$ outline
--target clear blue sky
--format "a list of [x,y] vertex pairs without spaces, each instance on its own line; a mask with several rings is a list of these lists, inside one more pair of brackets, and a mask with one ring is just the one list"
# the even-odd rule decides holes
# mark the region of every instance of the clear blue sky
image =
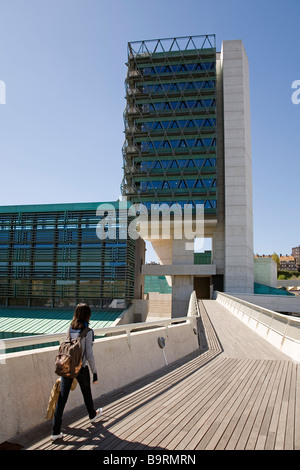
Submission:
[[119,195],[122,176],[123,114],[124,107],[127,42],[136,40],[216,33],[218,51],[223,40],[242,39],[249,59],[250,73],[252,136],[254,229],[254,251],[260,253],[290,253],[292,247],[300,244],[299,188],[300,105],[291,104],[292,82],[300,79],[300,0],[273,1],[269,0],[206,0],[153,0],[146,2],[130,0],[0,0],[0,79],[6,83],[6,105],[0,105],[1,205],[97,201],[116,200]]

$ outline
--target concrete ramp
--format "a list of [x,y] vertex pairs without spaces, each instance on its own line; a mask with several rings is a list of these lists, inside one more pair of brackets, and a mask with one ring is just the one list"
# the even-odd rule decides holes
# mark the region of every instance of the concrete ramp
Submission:
[[229,310],[215,300],[202,300],[203,304],[207,311],[209,318],[212,323],[224,353],[226,357],[257,359],[265,359],[290,360],[291,358],[280,351],[252,330],[239,319],[232,314]]

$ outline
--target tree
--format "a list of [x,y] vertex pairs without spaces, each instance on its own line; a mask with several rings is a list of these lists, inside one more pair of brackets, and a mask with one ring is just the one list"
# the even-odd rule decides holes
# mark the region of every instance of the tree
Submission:
[[280,259],[278,255],[274,252],[272,256],[271,257],[275,262],[277,265],[277,270],[279,269],[280,265]]

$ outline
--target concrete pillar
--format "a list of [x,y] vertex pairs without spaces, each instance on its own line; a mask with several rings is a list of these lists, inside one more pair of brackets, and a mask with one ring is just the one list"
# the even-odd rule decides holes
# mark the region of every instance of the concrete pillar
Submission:
[[253,267],[253,220],[252,197],[252,171],[251,146],[250,108],[248,60],[241,40],[223,41],[221,55],[221,60],[223,79],[223,111],[224,133],[224,169],[225,213],[225,292],[253,293],[254,284]]
[[172,317],[175,318],[182,317],[187,315],[190,297],[194,289],[194,277],[187,275],[178,275],[172,277]]
[[[188,310],[189,300],[194,288],[193,276],[187,275],[178,275],[172,277],[172,317],[186,316]],[[182,239],[173,239],[172,248],[173,265],[194,265],[194,250],[191,249],[191,241],[184,238]]]
[[[190,250],[191,244],[190,245],[191,240],[169,238],[171,239],[159,240],[150,239],[150,240],[161,264],[176,266],[194,265],[194,250]],[[179,317],[187,315],[190,296],[194,289],[194,279],[192,275],[185,275],[177,274],[179,275],[166,276],[167,281],[172,287],[172,317]]]
[[224,193],[224,140],[223,117],[223,90],[222,69],[220,57],[220,53],[216,53],[216,74],[217,78],[216,85],[216,107],[217,111],[216,115],[217,121],[217,176],[218,198],[218,204],[217,223],[212,232],[212,242],[213,260],[216,265],[216,274],[224,276],[225,264],[225,234]]

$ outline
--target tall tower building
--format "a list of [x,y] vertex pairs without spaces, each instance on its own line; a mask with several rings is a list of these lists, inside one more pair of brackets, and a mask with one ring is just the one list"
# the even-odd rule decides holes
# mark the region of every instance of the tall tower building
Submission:
[[125,126],[126,140],[124,148],[124,165],[125,171],[124,190],[132,202],[141,202],[149,208],[154,203],[181,204],[204,204],[206,214],[216,214],[217,207],[216,152],[217,147],[216,134],[216,54],[214,37],[186,38],[170,40],[146,41],[128,44],[128,74],[126,79],[127,103],[125,114]]
[[125,137],[123,152],[124,174],[121,190],[130,202],[143,204],[150,211],[154,204],[184,207],[192,207],[196,218],[197,208],[201,207],[204,214],[204,232],[200,235],[211,239],[211,251],[210,264],[198,264],[190,243],[171,234],[168,240],[148,235],[160,261],[160,266],[144,266],[143,271],[144,275],[158,274],[167,276],[173,292],[173,316],[177,316],[186,305],[191,291],[195,289],[200,297],[209,297],[213,289],[235,292],[253,292],[252,180],[248,60],[241,40],[223,42],[221,52],[217,52],[215,35],[198,36],[130,42],[128,46],[128,69],[126,78]]

